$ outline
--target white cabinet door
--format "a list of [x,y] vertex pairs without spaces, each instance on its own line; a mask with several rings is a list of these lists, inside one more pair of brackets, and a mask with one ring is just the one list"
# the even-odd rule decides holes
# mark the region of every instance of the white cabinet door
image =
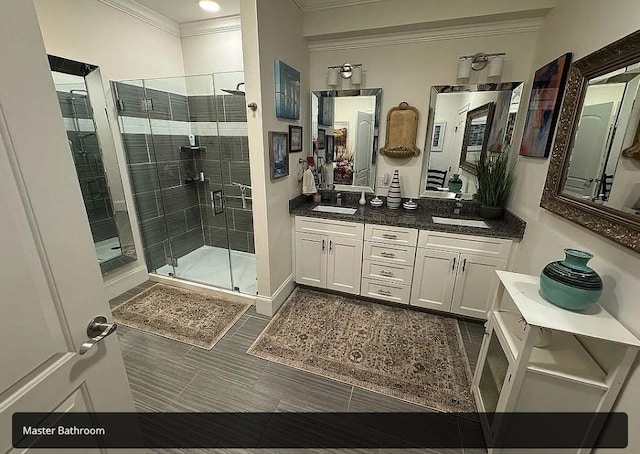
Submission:
[[450,311],[451,304],[456,275],[456,270],[459,264],[459,254],[450,252],[420,248],[417,250],[410,304],[416,306],[448,312]]
[[498,280],[495,270],[506,270],[507,260],[488,257],[461,254],[451,309],[451,312],[462,315],[486,319],[488,310],[497,290]]
[[326,283],[326,288],[352,294],[360,294],[363,244],[361,240],[328,236],[328,269]]
[[326,235],[321,235],[302,233],[297,232],[296,237],[296,283],[322,288],[326,288],[327,266],[327,257],[326,252],[328,241]]

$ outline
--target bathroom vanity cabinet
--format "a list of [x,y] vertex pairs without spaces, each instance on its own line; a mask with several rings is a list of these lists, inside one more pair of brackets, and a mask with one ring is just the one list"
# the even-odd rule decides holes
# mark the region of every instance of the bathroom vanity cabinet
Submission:
[[344,292],[397,303],[411,305],[483,319],[487,318],[488,309],[497,289],[498,280],[495,271],[508,269],[515,254],[514,242],[506,239],[447,233],[384,225],[366,224],[295,216],[296,282],[305,285]]
[[360,294],[363,242],[363,225],[361,224],[310,218],[296,217],[295,223],[296,231],[296,282],[315,287],[334,290],[352,294]]
[[[583,312],[572,312],[553,305],[542,298],[539,292],[539,277],[502,271],[498,271],[499,286],[493,301],[472,385],[472,391],[477,404],[486,441],[498,440],[509,433],[509,418],[502,418],[496,413],[511,412],[609,412],[631,368],[640,346],[640,341],[603,308],[597,305]],[[551,332],[550,342],[544,347],[536,347],[541,327]],[[489,454],[503,454],[521,452],[521,450],[491,448]],[[562,451],[580,453],[592,452],[587,448]],[[548,452],[535,450],[527,452]]]
[[421,231],[419,239],[415,265],[414,282],[410,303],[415,306],[455,313],[461,315],[486,319],[489,306],[496,291],[498,282],[495,270],[506,270],[514,244],[511,240],[426,231]]

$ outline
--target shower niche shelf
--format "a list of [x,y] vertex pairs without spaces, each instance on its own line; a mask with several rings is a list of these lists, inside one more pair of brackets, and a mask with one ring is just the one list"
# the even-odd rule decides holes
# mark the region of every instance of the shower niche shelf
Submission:
[[181,152],[195,152],[197,151],[202,152],[206,152],[206,147],[198,146],[193,147],[189,146],[181,146],[180,149]]

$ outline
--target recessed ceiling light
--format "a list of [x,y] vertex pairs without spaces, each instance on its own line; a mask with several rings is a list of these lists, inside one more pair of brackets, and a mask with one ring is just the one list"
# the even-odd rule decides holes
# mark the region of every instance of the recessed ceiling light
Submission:
[[199,0],[198,5],[203,9],[210,12],[218,12],[220,9],[220,5],[216,2],[212,0]]

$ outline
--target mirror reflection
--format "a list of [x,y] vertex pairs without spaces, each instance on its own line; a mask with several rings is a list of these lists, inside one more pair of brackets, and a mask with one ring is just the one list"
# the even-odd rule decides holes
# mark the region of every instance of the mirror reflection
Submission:
[[361,90],[327,91],[314,91],[312,99],[312,132],[314,154],[318,165],[321,187],[330,187],[334,185],[337,190],[368,190],[373,191],[375,186],[378,134],[382,89],[363,89]]
[[105,111],[106,103],[99,69],[95,66],[55,57],[49,57],[55,87],[69,143],[69,151],[72,155],[92,234],[98,260],[103,274],[136,260],[135,248],[112,134]]
[[622,157],[620,152],[632,143],[640,115],[640,103],[635,103],[640,83],[640,63],[589,80],[571,153],[562,192],[563,194],[606,206],[640,217],[640,161]]
[[459,194],[468,199],[476,193],[475,170],[481,155],[487,152],[501,152],[510,146],[523,88],[522,82],[509,82],[498,84],[447,86],[432,86],[429,121],[425,151],[421,197],[455,198]]

